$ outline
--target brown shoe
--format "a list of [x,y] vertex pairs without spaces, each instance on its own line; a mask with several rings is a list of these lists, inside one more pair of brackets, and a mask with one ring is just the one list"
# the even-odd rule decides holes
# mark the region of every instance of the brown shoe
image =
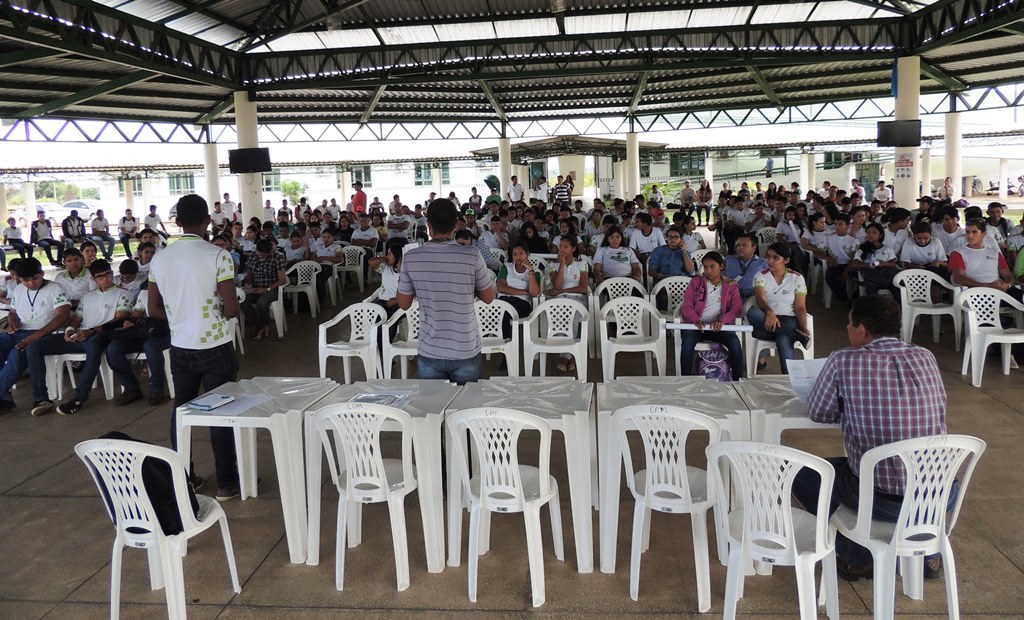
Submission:
[[873,564],[870,562],[864,564],[852,565],[848,564],[841,559],[836,558],[837,573],[839,577],[847,581],[854,582],[862,579],[871,579],[873,576]]
[[942,559],[939,555],[939,557],[934,557],[926,558],[924,568],[924,577],[927,579],[937,579],[941,577],[943,564]]
[[124,406],[142,398],[142,394],[141,391],[133,389],[129,389],[124,391],[114,403],[117,406]]

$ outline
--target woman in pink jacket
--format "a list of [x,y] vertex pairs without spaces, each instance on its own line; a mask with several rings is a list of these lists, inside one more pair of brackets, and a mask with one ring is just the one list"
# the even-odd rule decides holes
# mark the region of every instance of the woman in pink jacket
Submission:
[[684,322],[697,325],[698,330],[681,330],[681,358],[679,362],[681,375],[693,375],[694,351],[697,343],[703,341],[718,342],[727,348],[733,380],[744,377],[744,362],[741,344],[737,332],[721,331],[722,325],[733,324],[742,313],[742,302],[738,284],[723,277],[725,259],[717,252],[710,252],[703,257],[703,275],[693,278],[686,289],[680,309],[680,315]]

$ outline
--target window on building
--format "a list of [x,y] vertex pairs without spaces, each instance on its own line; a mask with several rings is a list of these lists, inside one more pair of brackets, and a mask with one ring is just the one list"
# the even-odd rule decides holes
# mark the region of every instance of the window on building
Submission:
[[[371,165],[358,165],[349,167],[349,171],[351,172],[351,182],[354,183],[358,181],[362,183],[364,189],[368,189],[372,187]],[[338,173],[338,179],[339,189],[347,189],[342,187],[341,186],[342,170],[339,166]]]
[[280,172],[273,171],[271,172],[262,174],[263,184],[263,192],[279,192],[281,189],[281,176]]
[[133,177],[132,179],[118,178],[118,185],[119,197],[124,198],[126,195],[126,188],[131,180],[135,181],[132,193],[134,197],[143,197],[142,186],[142,177]]
[[682,153],[671,153],[669,159],[669,176],[674,177],[679,177],[684,179],[691,178],[703,178],[705,162],[705,157],[703,152],[686,152]]
[[169,194],[173,196],[178,195],[176,196],[191,194],[195,193],[194,173],[172,173],[168,175]]
[[432,170],[435,166],[440,168],[442,185],[446,185],[450,183],[450,170],[448,161],[439,164],[427,163],[418,163],[414,165],[414,182],[416,186],[429,186],[433,184],[432,174]]

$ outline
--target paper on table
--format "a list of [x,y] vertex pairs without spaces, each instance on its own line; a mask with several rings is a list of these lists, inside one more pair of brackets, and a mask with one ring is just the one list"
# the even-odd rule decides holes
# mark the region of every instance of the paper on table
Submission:
[[271,396],[264,394],[246,394],[234,396],[234,401],[210,411],[197,411],[197,413],[227,416],[234,416],[245,412],[252,408],[272,400]]
[[793,359],[787,361],[787,367],[791,386],[799,399],[804,403],[808,402],[810,393],[817,379],[828,358],[803,359]]
[[411,391],[397,391],[393,392],[369,393],[359,394],[352,397],[349,402],[365,403],[383,405],[399,409],[404,409],[409,403],[411,395]]

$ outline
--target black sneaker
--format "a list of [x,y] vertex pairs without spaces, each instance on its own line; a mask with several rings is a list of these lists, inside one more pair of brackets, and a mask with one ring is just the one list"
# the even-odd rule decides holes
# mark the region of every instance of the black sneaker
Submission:
[[236,485],[231,487],[223,488],[218,488],[215,498],[218,502],[225,502],[240,496],[240,487]]
[[798,343],[806,349],[812,339],[809,335],[801,330],[795,330],[793,334],[793,339]]
[[164,396],[162,392],[150,392],[148,395],[147,401],[149,405],[154,406],[160,405],[164,401]]
[[130,389],[124,391],[118,399],[114,401],[115,406],[125,406],[142,398],[142,394],[140,390],[134,389]]
[[84,403],[77,399],[73,399],[66,401],[57,407],[58,414],[63,415],[71,415],[77,413],[84,407]]
[[53,401],[46,399],[34,402],[31,410],[31,414],[34,418],[40,416],[54,409],[55,405]]
[[203,487],[206,481],[203,477],[193,474],[188,480],[189,485],[190,485],[193,492],[196,492]]
[[0,400],[0,412],[10,411],[16,409],[17,407],[16,403],[12,400]]

